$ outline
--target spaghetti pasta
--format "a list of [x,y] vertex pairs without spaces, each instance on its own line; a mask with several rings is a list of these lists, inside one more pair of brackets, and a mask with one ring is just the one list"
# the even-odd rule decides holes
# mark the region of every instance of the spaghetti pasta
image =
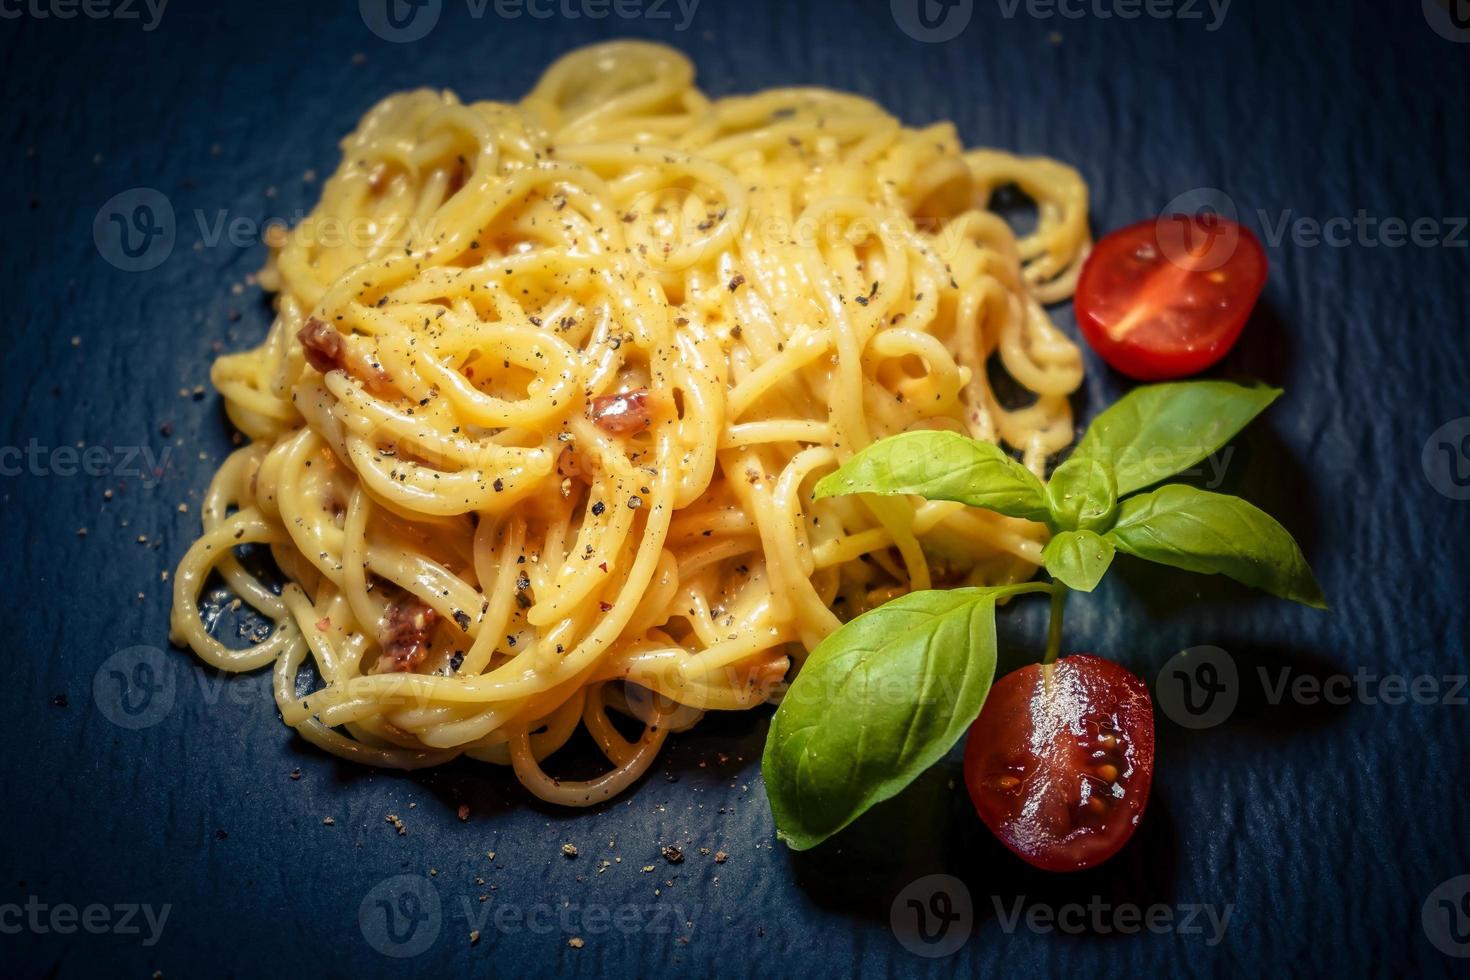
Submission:
[[[797,659],[852,614],[935,581],[994,583],[1029,579],[1039,562],[1045,528],[952,504],[881,498],[810,499],[812,482],[875,439],[911,428],[951,428],[1013,447],[1036,472],[1074,436],[1068,397],[1082,380],[1081,356],[1042,308],[1068,296],[1088,247],[1085,185],[1070,167],[961,145],[950,123],[910,130],[866,99],[822,89],[782,89],[712,100],[698,90],[687,59],[665,47],[624,41],[574,52],[554,64],[521,103],[462,103],[451,94],[420,90],[382,100],[343,143],[343,161],[311,215],[277,241],[260,281],[278,294],[276,322],[259,348],[218,358],[211,377],[247,444],[222,464],[206,495],[202,530],[174,577],[173,638],[224,671],[272,667],[284,721],[322,749],[372,765],[415,769],[462,755],[508,766],[541,799],[584,806],[621,791],[647,769],[668,734],[707,711],[749,708],[768,699]],[[211,635],[198,604],[212,574],[276,625],[263,643],[235,650]],[[594,780],[555,780],[541,763],[583,727],[611,764]],[[1037,204],[1037,226],[1021,237],[989,206],[995,190],[1013,185]],[[234,548],[267,546],[288,581],[279,593],[248,572]],[[1035,399],[1008,409],[991,389],[991,358]],[[618,713],[644,723],[632,741],[612,721]],[[314,689],[299,691],[309,657]]]

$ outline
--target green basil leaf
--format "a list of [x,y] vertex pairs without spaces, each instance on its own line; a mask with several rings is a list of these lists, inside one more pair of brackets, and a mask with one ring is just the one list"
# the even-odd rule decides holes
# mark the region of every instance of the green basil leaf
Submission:
[[1070,588],[1085,592],[1091,592],[1106,572],[1115,555],[1115,547],[1108,539],[1091,530],[1061,531],[1051,539],[1043,550],[1045,568],[1052,577]]
[[820,480],[814,489],[816,497],[863,493],[891,495],[913,494],[934,500],[951,500],[1021,518],[1044,522],[1050,513],[1044,486],[1032,473],[994,444],[973,440],[955,432],[926,430],[908,432],[886,438],[860,451],[837,470]]
[[1047,491],[1053,521],[1058,528],[1067,529],[1106,530],[1115,516],[1117,507],[1117,493],[1115,476],[1111,466],[1104,460],[1089,457],[1068,460],[1057,467],[1047,485]]
[[1117,494],[1121,497],[1188,469],[1222,447],[1281,394],[1281,390],[1263,386],[1245,386],[1223,381],[1195,381],[1138,387],[1099,415],[1088,428],[1071,459],[1101,459],[1111,464],[1116,475]]
[[1326,608],[1326,600],[1297,544],[1281,525],[1264,512],[1240,498],[1207,492],[1187,485],[1171,484],[1123,502],[1116,525],[1105,535],[1120,551],[1159,563],[1196,572],[1222,574],[1285,598],[1319,608]]
[[1017,592],[1015,587],[920,591],[903,596],[847,622],[815,648],[788,690],[771,722],[762,760],[762,770],[779,837],[795,850],[809,849],[846,826],[875,803],[891,797],[945,755],[977,717],[989,691],[996,666],[995,602],[998,596]]

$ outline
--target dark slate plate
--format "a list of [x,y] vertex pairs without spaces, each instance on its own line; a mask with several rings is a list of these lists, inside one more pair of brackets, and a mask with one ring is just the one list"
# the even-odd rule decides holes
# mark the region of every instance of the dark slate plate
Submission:
[[[1470,947],[1466,690],[1470,445],[1470,258],[1465,167],[1470,157],[1470,47],[1432,0],[1391,3],[1236,1],[1223,16],[1114,18],[1127,2],[1066,3],[1074,19],[1027,0],[930,1],[926,29],[912,0],[858,4],[702,1],[685,30],[676,3],[539,0],[535,5],[429,0],[417,16],[443,15],[422,40],[393,44],[372,34],[355,4],[173,1],[156,24],[144,3],[71,5],[65,0],[0,3],[0,73],[5,103],[3,321],[3,621],[13,673],[1,696],[11,732],[0,760],[5,806],[0,954],[7,975],[369,975],[408,968],[436,974],[1017,975],[1450,974]],[[1216,582],[1127,565],[1068,619],[1068,646],[1111,654],[1153,681],[1173,651],[1211,643],[1236,667],[1235,707],[1223,724],[1192,730],[1161,711],[1155,798],[1134,842],[1101,871],[1059,878],[1030,872],[978,829],[949,760],[818,852],[795,856],[774,842],[757,760],[769,715],[715,718],[679,742],[627,798],[586,814],[541,808],[501,772],[464,764],[416,777],[356,770],[312,750],[278,724],[262,675],[222,679],[166,645],[166,585],[161,581],[194,534],[199,494],[230,441],[217,396],[180,396],[205,380],[213,351],[253,344],[270,320],[257,291],[231,292],[264,258],[248,231],[309,209],[352,121],[385,92],[415,85],[450,86],[471,97],[514,98],[556,54],[616,34],[662,38],[690,52],[712,93],[809,82],[868,93],[914,123],[954,118],[968,141],[1073,160],[1090,181],[1098,230],[1157,213],[1180,193],[1219,187],[1269,245],[1273,277],[1244,341],[1219,372],[1283,384],[1288,394],[1238,447],[1223,483],[1276,513],[1302,540],[1336,606],[1322,616]],[[126,272],[109,214],[136,214],[137,187],[154,187],[172,207],[173,250],[154,269]],[[1034,656],[1040,623],[1035,606],[1001,616],[1011,662]],[[1125,389],[1121,379],[1094,365],[1080,406],[1088,417]],[[113,671],[129,676],[149,662],[155,693],[120,702]],[[418,913],[391,889],[397,875],[421,876]],[[913,898],[928,912],[933,946],[913,941]],[[1422,223],[1419,243],[1393,243],[1390,220]],[[1275,689],[1326,682],[1341,704]],[[1421,701],[1395,699],[1396,684],[1422,676]],[[666,843],[684,848],[678,866],[660,858]],[[66,447],[101,447],[78,464]]]

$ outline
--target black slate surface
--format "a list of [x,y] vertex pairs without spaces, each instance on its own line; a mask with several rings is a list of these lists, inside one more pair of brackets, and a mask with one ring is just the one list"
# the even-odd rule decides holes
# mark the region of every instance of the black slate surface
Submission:
[[[1245,0],[1123,20],[1127,0],[1052,5],[998,0],[893,5],[702,0],[686,27],[677,4],[430,0],[403,28],[421,39],[389,43],[380,5],[171,1],[158,19],[144,3],[0,2],[0,45],[3,410],[0,626],[12,671],[3,691],[0,973],[21,976],[369,976],[381,974],[841,976],[1463,974],[1470,930],[1467,770],[1466,612],[1470,479],[1469,231],[1470,45],[1434,1]],[[1220,374],[1262,377],[1287,391],[1226,467],[1222,485],[1265,506],[1300,537],[1335,606],[1326,616],[1212,581],[1127,566],[1069,613],[1067,647],[1111,654],[1152,681],[1175,650],[1212,643],[1236,669],[1235,708],[1221,725],[1192,730],[1161,711],[1154,799],[1134,842],[1103,869],[1061,878],[1029,871],[988,837],[957,790],[957,756],[819,851],[795,856],[774,842],[757,761],[768,714],[715,718],[681,739],[628,797],[589,813],[540,807],[499,770],[464,764],[417,776],[362,771],[310,749],[278,723],[263,675],[221,678],[166,644],[167,585],[160,581],[195,534],[199,496],[230,440],[217,395],[180,395],[205,381],[213,352],[255,343],[270,320],[258,291],[232,289],[262,262],[259,223],[308,210],[337,161],[336,142],[375,99],[404,86],[449,86],[468,97],[515,98],[558,53],[618,34],[665,39],[692,54],[711,93],[808,82],[868,93],[913,123],[954,118],[968,142],[1048,154],[1078,164],[1091,184],[1095,230],[1154,215],[1184,192],[1219,187],[1267,243],[1274,269],[1260,310]],[[974,910],[919,957],[898,940],[916,894],[932,915],[946,908],[918,878],[946,873],[948,908]],[[138,187],[156,188],[154,227],[173,230],[174,244],[127,259],[109,215],[140,216]],[[1036,656],[1042,615],[1034,605],[1002,614],[1008,666]],[[1087,418],[1127,387],[1093,360],[1080,405]],[[1326,682],[1341,704],[1273,690],[1284,670],[1291,684]],[[1434,677],[1438,693],[1393,704],[1394,680]],[[1418,244],[1385,241],[1385,220],[1424,221]],[[415,875],[418,916],[389,879]],[[1151,908],[1159,932],[1117,930]],[[1310,222],[1331,222],[1332,241],[1313,243]],[[1067,929],[1034,928],[1050,910]],[[125,705],[113,672],[134,682]]]

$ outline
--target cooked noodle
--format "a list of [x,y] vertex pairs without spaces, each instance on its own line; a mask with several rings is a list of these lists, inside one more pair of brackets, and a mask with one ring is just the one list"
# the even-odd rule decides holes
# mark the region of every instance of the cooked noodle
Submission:
[[[648,768],[665,737],[710,709],[744,709],[766,701],[796,658],[853,615],[912,588],[1029,579],[1040,560],[1043,527],[952,504],[877,498],[810,499],[813,481],[877,438],[916,427],[948,427],[1009,445],[1036,471],[1074,436],[1067,395],[1081,383],[1081,357],[1041,306],[1068,297],[1088,244],[1085,185],[1070,167],[961,145],[950,123],[909,130],[868,100],[823,89],[781,89],[712,101],[694,87],[690,62],[662,46],[620,42],[578,51],[555,63],[523,102],[461,104],[452,94],[420,90],[384,99],[343,143],[343,161],[313,214],[275,243],[261,283],[278,293],[278,317],[261,347],[217,360],[211,376],[246,444],[219,468],[203,507],[203,529],[175,576],[173,636],[215,667],[236,672],[274,665],[276,698],[286,723],[327,751],[372,765],[416,769],[463,755],[511,766],[528,789],[547,801],[583,806],[621,791]],[[276,626],[261,644],[234,650],[211,635],[198,606],[211,573]],[[592,781],[554,780],[540,764],[584,726],[612,766]],[[1037,227],[1020,238],[989,206],[994,191],[1011,185],[1036,203]],[[234,548],[265,544],[290,582],[278,593],[248,572]],[[1007,409],[990,389],[990,357],[1035,399]],[[642,736],[629,742],[610,719],[618,713],[643,721]],[[297,694],[307,657],[319,683]]]

